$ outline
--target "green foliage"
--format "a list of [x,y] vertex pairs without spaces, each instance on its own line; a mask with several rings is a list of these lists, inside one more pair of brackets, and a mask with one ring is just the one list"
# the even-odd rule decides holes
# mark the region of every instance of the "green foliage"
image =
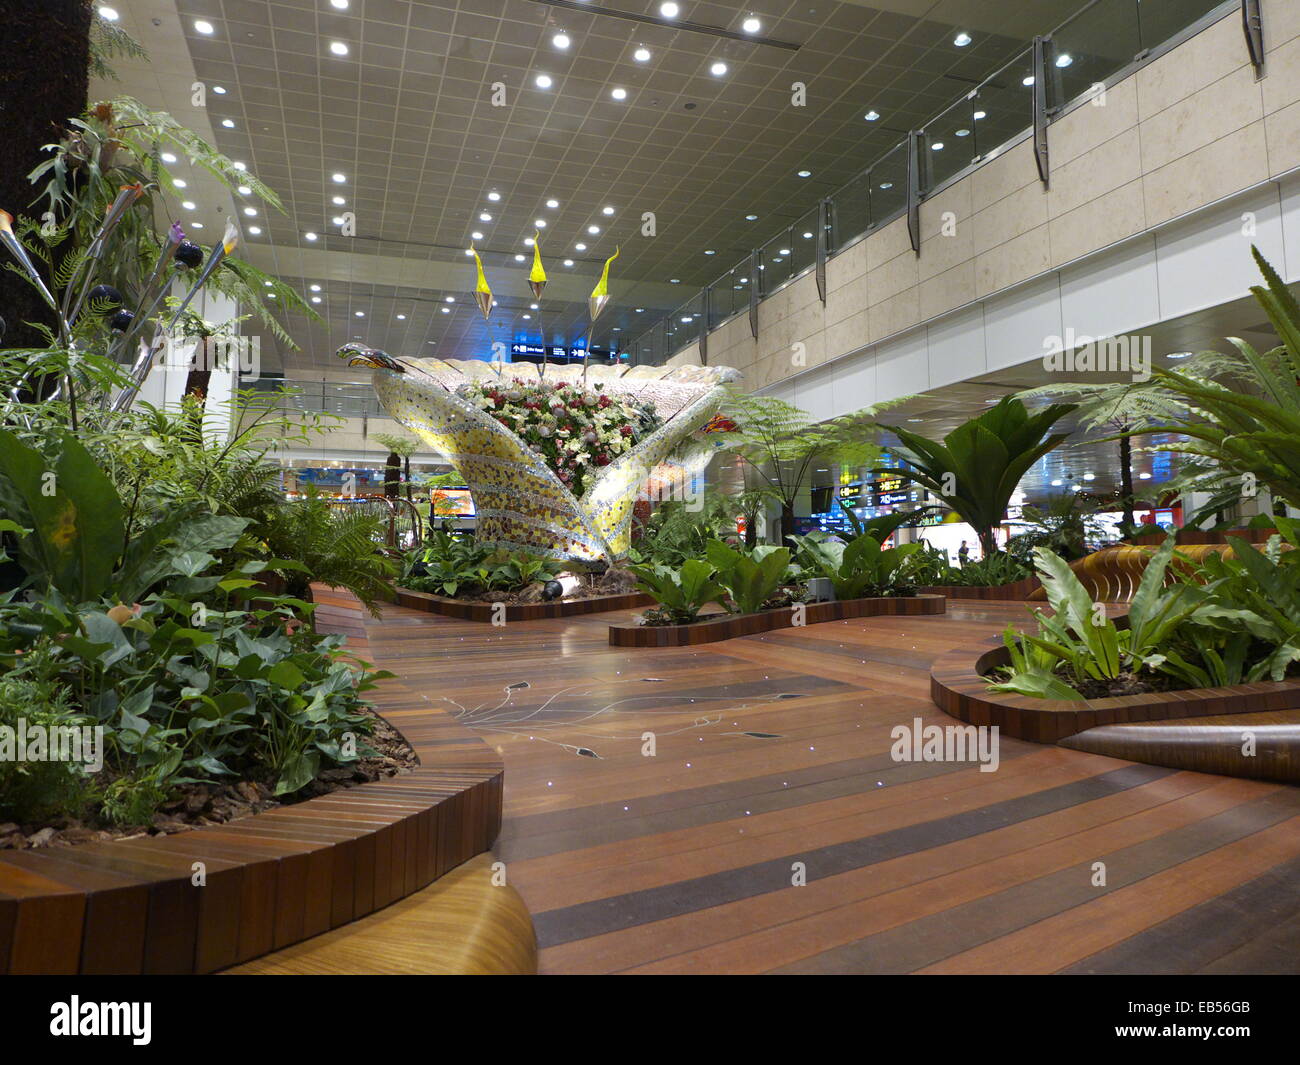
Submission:
[[679,567],[687,558],[703,558],[708,543],[713,540],[736,535],[736,518],[738,507],[735,501],[717,491],[705,490],[698,497],[691,499],[669,499],[659,502],[645,526],[633,552],[628,555],[634,563],[642,561]]
[[950,565],[946,551],[927,545],[926,550],[916,556],[909,572],[917,584],[931,586],[995,587],[1020,581],[1033,573],[1033,564],[1018,554],[1000,552],[957,566]]
[[[27,823],[41,821],[64,810],[79,808],[87,799],[88,779],[80,763],[55,760],[19,760],[15,751],[0,751],[0,820]],[[0,727],[11,730],[14,738],[24,729],[29,735],[36,729],[79,728],[89,722],[74,712],[67,694],[51,683],[22,677],[0,676]]]
[[921,543],[906,544],[890,549],[882,549],[881,542],[868,532],[845,543],[811,535],[793,538],[797,548],[796,554],[805,576],[823,577],[831,581],[839,600],[902,594],[911,590],[908,581],[908,561],[921,550]]
[[727,590],[713,578],[714,567],[711,563],[698,559],[687,559],[678,569],[658,563],[648,564],[633,564],[628,567],[637,577],[639,588],[653,596],[663,611],[674,624],[688,624],[696,620],[701,609],[709,603],[719,601]]
[[1010,538],[1006,552],[1025,562],[1026,569],[1032,568],[1033,550],[1042,546],[1070,563],[1088,554],[1088,543],[1100,540],[1103,534],[1102,526],[1089,512],[1081,493],[1062,493],[1049,498],[1043,508],[1027,505],[1022,509],[1022,519],[1030,528]]
[[1075,409],[1073,405],[1053,405],[1031,415],[1022,401],[1006,396],[998,404],[953,430],[939,443],[900,427],[886,426],[901,442],[885,448],[897,459],[906,464],[907,468],[877,470],[920,484],[975,528],[985,556],[997,553],[993,529],[1001,523],[1009,502],[1024,473],[1039,459],[1060,444],[1069,434],[1047,434],[1054,422]]
[[452,597],[478,598],[492,591],[517,592],[535,583],[549,580],[563,571],[565,565],[557,560],[499,549],[492,544],[477,542],[473,536],[444,530],[433,530],[423,546],[409,555],[400,581],[401,585],[415,590]]
[[[287,582],[290,595],[299,599],[308,599],[312,581],[350,590],[374,616],[379,617],[378,602],[388,597],[388,581],[398,573],[398,567],[381,552],[387,522],[385,517],[350,506],[336,507],[322,500],[313,486],[305,497],[283,504],[272,513],[262,529],[266,543],[277,560],[273,567],[281,571]],[[285,561],[297,564],[292,566],[281,565]]]
[[764,603],[774,595],[784,580],[791,558],[789,549],[762,544],[749,553],[731,547],[719,540],[713,540],[706,546],[707,559],[716,571],[714,579],[729,594],[734,612],[741,614],[756,613],[762,609]]

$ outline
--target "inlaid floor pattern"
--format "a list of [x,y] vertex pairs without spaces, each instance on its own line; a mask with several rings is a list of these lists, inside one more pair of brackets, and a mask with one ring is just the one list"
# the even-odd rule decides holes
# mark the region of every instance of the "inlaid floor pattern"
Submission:
[[689,649],[615,649],[607,645],[607,625],[633,611],[493,627],[389,607],[382,622],[365,624],[369,657],[399,675],[408,689],[470,722],[505,756],[505,823],[495,851],[534,917],[543,973],[686,972],[887,973],[1300,972],[1300,789],[1141,765],[1076,751],[1003,739],[996,773],[968,764],[893,761],[893,727],[958,724],[935,709],[928,695],[928,664],[942,651],[986,638],[1025,613],[1022,604],[950,602],[946,617],[863,619],[781,631]]

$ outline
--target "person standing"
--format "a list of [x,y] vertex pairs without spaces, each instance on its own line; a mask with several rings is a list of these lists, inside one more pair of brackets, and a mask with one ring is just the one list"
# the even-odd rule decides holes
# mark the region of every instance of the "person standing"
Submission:
[[970,549],[966,540],[962,540],[957,552],[960,566],[964,567],[968,560]]

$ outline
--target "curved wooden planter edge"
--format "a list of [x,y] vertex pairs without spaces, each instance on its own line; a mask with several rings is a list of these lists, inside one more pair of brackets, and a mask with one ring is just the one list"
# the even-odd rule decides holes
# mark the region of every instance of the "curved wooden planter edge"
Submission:
[[938,594],[954,599],[989,600],[1023,600],[1036,590],[1041,587],[1041,582],[1037,575],[1032,575],[1015,582],[996,586],[965,586],[961,585],[943,586],[927,586],[918,588],[918,593]]
[[[166,836],[0,853],[0,974],[173,974],[210,972],[252,959],[360,918],[414,892],[491,846],[500,831],[504,765],[488,745],[440,710],[376,708],[406,735],[422,761],[414,771],[224,823]],[[419,703],[406,691],[401,701],[415,707]]]
[[[609,645],[624,647],[659,647],[699,645],[793,626],[794,607],[786,607],[753,614],[731,615],[687,625],[665,626],[630,625],[610,625],[609,630]],[[921,594],[911,597],[886,597],[806,604],[804,621],[807,625],[858,617],[893,615],[911,616],[940,614],[946,611],[946,601],[942,595]]]
[[1300,708],[1300,679],[1258,682],[1210,689],[1193,689],[1079,701],[1051,700],[987,691],[986,671],[1009,662],[1009,653],[999,637],[977,645],[956,649],[937,658],[931,668],[931,697],[938,707],[949,715],[975,725],[997,725],[1004,735],[1039,743],[1054,743],[1095,726]]
[[[509,622],[557,618],[616,610],[634,609],[651,605],[655,601],[648,595],[639,592],[564,601],[521,604],[505,604],[504,620]],[[394,586],[395,600],[401,606],[438,614],[460,620],[492,624],[501,617],[493,611],[499,604],[465,601]]]

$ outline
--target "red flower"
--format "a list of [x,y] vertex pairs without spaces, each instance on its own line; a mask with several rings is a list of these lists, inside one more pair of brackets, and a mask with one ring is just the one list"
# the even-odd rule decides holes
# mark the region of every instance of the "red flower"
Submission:
[[600,454],[595,457],[596,466],[605,466],[609,464],[610,460],[609,456],[606,454]]
[[620,432],[622,436],[627,437],[632,436],[633,430],[631,426],[626,424],[620,427]]
[[605,408],[611,405],[611,401],[608,395],[600,394],[598,404],[600,408]]

